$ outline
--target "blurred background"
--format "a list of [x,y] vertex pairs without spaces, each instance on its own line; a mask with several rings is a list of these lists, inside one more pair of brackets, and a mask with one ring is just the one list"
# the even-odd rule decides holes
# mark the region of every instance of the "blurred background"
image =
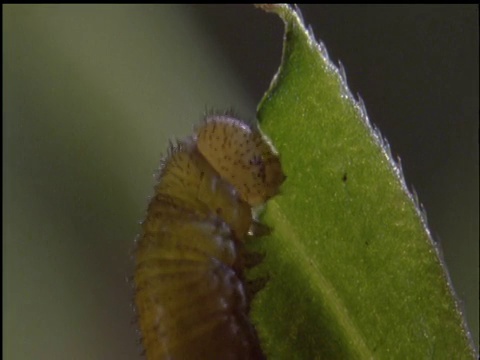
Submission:
[[[187,136],[206,110],[233,107],[240,116],[251,119],[280,62],[283,25],[279,18],[248,6],[82,5],[3,5],[3,339],[5,359],[140,359],[131,303],[132,247],[154,183],[153,174],[170,139]],[[300,6],[305,19],[328,48],[332,60],[343,62],[352,92],[362,95],[371,119],[388,139],[395,155],[400,155],[408,184],[413,185],[427,211],[431,231],[443,249],[445,261],[478,348],[479,329],[479,161],[478,157],[479,111],[479,49],[477,5],[365,6]]]

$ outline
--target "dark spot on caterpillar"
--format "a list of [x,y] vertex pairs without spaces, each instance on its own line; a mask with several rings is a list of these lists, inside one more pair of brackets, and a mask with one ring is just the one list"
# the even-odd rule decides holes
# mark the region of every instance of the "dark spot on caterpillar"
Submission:
[[[277,193],[285,177],[277,154],[258,129],[228,115],[209,115],[192,136],[171,146],[167,157],[163,160],[155,188],[135,251],[136,267],[134,279],[136,288],[135,301],[145,354],[148,359],[264,359],[256,332],[248,317],[251,298],[265,285],[267,278],[246,282],[244,271],[262,261],[264,254],[248,254],[244,246],[246,237],[267,235],[271,230],[253,219],[252,208],[265,202]],[[220,146],[222,154],[217,153]]]
[[262,164],[263,163],[261,157],[257,155],[258,156],[253,156],[251,160],[249,161],[250,165],[256,165],[258,166]]
[[345,182],[347,181],[347,173],[345,172],[342,177],[342,181]]

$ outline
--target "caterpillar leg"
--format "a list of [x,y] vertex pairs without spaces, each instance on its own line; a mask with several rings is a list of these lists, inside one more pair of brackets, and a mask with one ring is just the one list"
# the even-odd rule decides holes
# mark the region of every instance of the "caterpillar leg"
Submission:
[[268,226],[262,223],[255,220],[254,220],[251,225],[248,235],[250,238],[255,237],[261,237],[269,235],[272,233],[272,229]]

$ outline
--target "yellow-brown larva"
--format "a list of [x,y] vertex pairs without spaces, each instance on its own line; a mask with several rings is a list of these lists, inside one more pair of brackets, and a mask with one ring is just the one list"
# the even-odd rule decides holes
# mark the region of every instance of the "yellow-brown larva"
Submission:
[[227,115],[216,115],[207,117],[192,136],[172,147],[163,163],[153,197],[149,205],[146,218],[142,225],[143,230],[136,247],[135,300],[144,349],[148,359],[264,359],[256,333],[248,318],[249,300],[246,294],[244,274],[245,257],[244,240],[253,226],[252,207],[261,204],[276,194],[285,177],[278,157],[271,145],[256,128]]

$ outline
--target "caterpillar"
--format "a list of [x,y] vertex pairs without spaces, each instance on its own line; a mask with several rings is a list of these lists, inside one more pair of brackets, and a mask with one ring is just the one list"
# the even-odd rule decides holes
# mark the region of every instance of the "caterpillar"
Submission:
[[257,127],[228,115],[208,115],[191,136],[170,146],[168,153],[161,165],[156,186],[135,249],[135,303],[146,359],[264,359],[256,332],[248,318],[249,300],[244,273],[249,254],[245,250],[244,243],[247,236],[257,224],[253,217],[252,208],[262,204],[277,194],[285,178],[279,158],[273,147]]

